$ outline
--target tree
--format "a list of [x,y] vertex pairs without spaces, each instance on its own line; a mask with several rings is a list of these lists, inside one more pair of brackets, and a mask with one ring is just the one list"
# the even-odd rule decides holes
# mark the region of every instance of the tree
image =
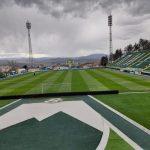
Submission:
[[134,52],[135,51],[139,51],[140,49],[140,45],[136,43],[135,43],[133,47]]
[[5,78],[6,76],[4,73],[0,72],[0,78]]
[[150,48],[150,41],[144,39],[140,39],[139,42],[140,50],[149,50]]
[[16,71],[17,70],[17,66],[16,62],[12,60],[13,61],[8,61],[8,66],[12,67],[11,68],[10,72],[11,71]]
[[115,60],[121,57],[123,54],[121,49],[117,49],[115,53],[114,55],[113,53],[113,59]]
[[132,44],[130,44],[126,46],[125,49],[125,50],[127,53],[133,51],[133,47]]
[[23,68],[27,70],[28,70],[28,66],[26,65],[24,65]]
[[107,67],[106,66],[108,62],[108,57],[107,56],[103,56],[101,59],[101,66]]

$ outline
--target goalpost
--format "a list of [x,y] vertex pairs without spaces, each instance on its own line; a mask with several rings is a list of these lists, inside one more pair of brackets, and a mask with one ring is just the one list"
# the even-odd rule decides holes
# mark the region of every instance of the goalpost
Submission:
[[71,83],[42,83],[41,86],[41,92],[42,94],[46,93],[57,92],[55,93],[60,92],[70,92],[71,90]]

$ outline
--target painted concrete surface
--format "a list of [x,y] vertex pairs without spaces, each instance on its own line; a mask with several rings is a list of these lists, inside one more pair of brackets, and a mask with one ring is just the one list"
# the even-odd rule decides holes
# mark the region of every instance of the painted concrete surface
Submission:
[[45,102],[39,103],[33,103],[23,104],[13,109],[1,116],[0,117],[0,130],[2,130],[6,128],[17,124],[26,120],[28,120],[32,118],[36,118],[39,121],[41,121],[59,112],[63,112],[85,123],[94,128],[98,129],[98,130],[103,132],[102,141],[100,141],[99,146],[98,144],[97,150],[99,149],[103,150],[105,147],[107,143],[109,136],[109,128],[108,126],[104,121],[103,117],[88,105],[83,101],[64,101],[56,99],[55,98],[53,102],[51,98],[50,100],[46,100]]
[[[37,104],[35,100],[22,100],[1,110],[0,111],[0,123],[3,119],[3,124],[4,125],[0,124],[0,129],[3,129],[7,127],[17,123],[17,121],[16,122],[8,123],[7,117],[13,117],[17,119],[21,118],[18,122],[21,121],[27,120],[29,118],[35,118],[40,121],[58,112],[59,111],[61,111],[95,128],[99,130],[104,132],[104,134],[99,145],[97,150],[100,149],[104,149],[105,146],[102,147],[102,143],[106,146],[109,134],[109,127],[113,129],[124,139],[136,149],[142,148],[143,149],[149,149],[150,147],[150,136],[145,132],[121,116],[92,98],[87,96],[86,96],[79,97],[71,97],[71,100],[67,101],[62,101],[58,99],[55,99],[55,101],[59,100],[59,103],[51,102],[52,99],[43,99],[37,100]],[[22,115],[23,111],[27,111],[26,115]],[[13,113],[11,114],[11,116],[9,112]],[[23,117],[25,118],[23,120],[22,117]],[[132,142],[128,142],[129,140]],[[70,103],[73,102],[72,104]],[[23,110],[22,112],[20,111]]]
[[12,110],[5,114],[0,117],[0,130],[24,121],[32,118],[36,118],[39,121],[41,121],[51,116],[56,113],[61,111],[83,122],[101,131],[103,131],[103,121],[102,117],[84,102],[82,101],[64,101],[66,102],[52,103],[54,104],[48,103],[37,103],[27,104],[23,104],[15,109]]

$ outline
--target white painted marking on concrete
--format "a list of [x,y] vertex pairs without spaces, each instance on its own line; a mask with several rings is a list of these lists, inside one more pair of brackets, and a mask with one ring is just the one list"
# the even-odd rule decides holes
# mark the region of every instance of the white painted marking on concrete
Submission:
[[[138,150],[142,150],[142,148],[132,140],[126,135],[122,132],[116,127],[107,120],[105,118],[105,121],[109,126],[111,128],[121,137],[135,149]],[[100,101],[94,97],[90,95],[87,95],[90,97],[94,100],[101,104],[110,110],[117,114],[121,116],[121,117],[124,116],[124,115],[118,112],[112,108],[105,104]]]
[[109,137],[110,130],[108,125],[104,119],[103,120],[104,125],[103,128],[104,126],[103,131],[103,135],[101,140],[97,148],[95,149],[98,150],[105,150],[105,148],[107,144]]
[[46,103],[40,103],[24,104],[16,108],[1,116],[0,119],[1,124],[0,125],[0,130],[6,128],[24,121],[32,118],[36,118],[37,120],[41,121],[51,116],[56,113],[61,111],[83,122],[101,131],[103,131],[103,122],[102,118],[99,114],[83,101],[63,101],[65,102],[53,103],[54,104]]
[[[39,121],[41,121],[61,111],[95,128],[103,132],[103,135],[98,146],[96,150],[104,150],[107,144],[107,143],[109,136],[109,127],[104,120],[104,118],[98,113],[83,101],[62,101],[58,103],[48,103],[52,100],[41,103],[37,103],[23,104],[5,114],[0,117],[0,122],[1,122],[0,126],[0,130],[4,129],[11,126],[22,122],[28,120],[32,118],[36,118]],[[16,102],[19,101],[18,99]],[[56,100],[55,98],[54,101]]]
[[61,98],[55,98],[51,99],[43,102],[48,103],[53,103],[62,102],[64,100]]
[[2,107],[0,107],[0,111],[1,110],[15,103],[16,103],[22,99],[17,99],[19,100],[13,101],[13,102],[6,105]]

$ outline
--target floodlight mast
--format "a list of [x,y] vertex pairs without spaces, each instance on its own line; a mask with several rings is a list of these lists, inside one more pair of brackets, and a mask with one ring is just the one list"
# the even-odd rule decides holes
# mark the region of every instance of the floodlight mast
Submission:
[[26,27],[28,31],[28,37],[29,51],[29,63],[30,67],[33,67],[33,62],[32,49],[31,38],[30,31],[31,27],[31,23],[27,20],[26,25]]
[[112,39],[112,17],[111,13],[108,17],[108,21],[109,31],[109,61],[112,62],[113,60],[113,52]]

